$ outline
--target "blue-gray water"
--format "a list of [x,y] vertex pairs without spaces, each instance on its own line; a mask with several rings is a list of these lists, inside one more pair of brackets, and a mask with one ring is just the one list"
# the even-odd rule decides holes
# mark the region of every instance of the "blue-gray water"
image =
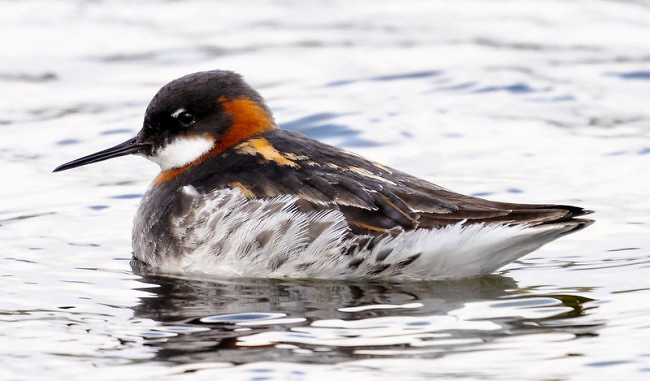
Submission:
[[[410,379],[498,379],[539,380],[650,379],[650,3],[646,1],[277,1],[254,2],[170,1],[42,1],[0,1],[0,293],[0,379],[171,379]],[[218,68],[239,71],[265,96],[279,124],[423,177],[453,190],[508,201],[576,204],[595,210],[596,225],[555,242],[488,277],[454,282],[423,282],[406,284],[237,279],[141,278],[129,269],[131,221],[140,198],[158,168],[139,157],[122,158],[64,173],[50,174],[55,165],[125,140],[139,129],[148,99],[166,82],[187,73]]]

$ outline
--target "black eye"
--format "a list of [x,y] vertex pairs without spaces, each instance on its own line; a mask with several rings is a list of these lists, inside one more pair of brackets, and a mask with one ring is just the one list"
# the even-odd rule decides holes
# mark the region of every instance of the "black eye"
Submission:
[[183,127],[188,127],[194,124],[195,120],[195,115],[187,111],[183,111],[176,116],[176,118],[180,123]]

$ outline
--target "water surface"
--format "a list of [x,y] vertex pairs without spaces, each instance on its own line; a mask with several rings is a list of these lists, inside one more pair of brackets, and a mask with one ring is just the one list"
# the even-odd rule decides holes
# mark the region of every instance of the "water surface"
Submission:
[[[650,4],[646,1],[460,1],[452,2],[406,1],[270,1],[254,3],[216,3],[208,1],[30,1],[0,1],[0,116],[2,177],[0,219],[0,379],[98,379],[213,379],[217,376],[239,379],[452,379],[582,380],[650,377],[650,110]],[[488,277],[450,282],[380,283],[170,277],[134,274],[129,267],[131,222],[140,198],[157,171],[155,165],[137,157],[118,159],[59,174],[50,173],[58,164],[126,140],[140,128],[145,107],[160,85],[187,73],[218,68],[237,70],[267,98],[279,124],[465,193],[507,201],[575,204],[595,210],[596,225],[555,242]]]

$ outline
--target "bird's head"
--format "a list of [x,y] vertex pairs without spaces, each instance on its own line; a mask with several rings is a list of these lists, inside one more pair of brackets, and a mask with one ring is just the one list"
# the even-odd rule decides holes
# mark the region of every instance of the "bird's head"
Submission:
[[261,96],[236,73],[228,71],[217,70],[191,74],[175,80],[162,87],[154,97],[147,108],[142,128],[134,138],[110,148],[66,163],[56,168],[54,172],[65,170],[129,154],[141,155],[158,164],[163,172],[181,168],[198,163],[208,156],[223,152],[245,140],[275,127],[272,115]]

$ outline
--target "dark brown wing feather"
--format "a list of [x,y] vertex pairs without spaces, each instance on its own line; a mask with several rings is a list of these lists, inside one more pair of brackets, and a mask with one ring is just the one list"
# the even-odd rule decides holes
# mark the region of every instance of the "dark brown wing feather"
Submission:
[[[367,160],[358,156],[308,138],[302,135],[283,130],[274,130],[263,135],[279,153],[288,157],[297,165],[293,166],[279,165],[271,161],[264,162],[256,158],[254,168],[232,172],[225,171],[216,177],[221,186],[235,182],[244,186],[256,197],[268,197],[286,194],[296,194],[303,200],[302,207],[323,208],[336,207],[342,211],[354,233],[377,235],[394,229],[437,228],[461,222],[467,224],[484,223],[541,225],[554,223],[575,224],[576,229],[587,226],[591,221],[574,218],[591,212],[578,207],[562,205],[539,205],[496,202],[455,193],[423,180]],[[247,159],[236,155],[228,159],[241,164]]]

